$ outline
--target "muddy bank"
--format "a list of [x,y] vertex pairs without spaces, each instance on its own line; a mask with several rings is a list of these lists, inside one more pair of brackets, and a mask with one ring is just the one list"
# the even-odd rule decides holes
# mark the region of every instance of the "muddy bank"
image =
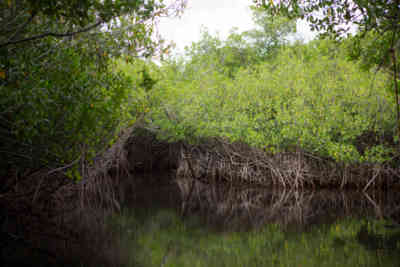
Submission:
[[375,188],[388,189],[400,186],[400,163],[398,158],[382,164],[362,163],[346,164],[336,162],[332,159],[319,157],[295,147],[292,151],[274,154],[270,154],[242,143],[230,143],[222,139],[205,139],[201,143],[193,145],[182,142],[169,143],[157,140],[157,132],[149,130],[144,127],[138,127],[133,132],[125,146],[128,156],[131,171],[147,172],[157,170],[175,170],[178,177],[189,177],[209,183],[220,182],[226,182],[232,184],[255,184],[263,186],[278,186],[284,188],[338,188],[343,189],[348,188],[364,190]]

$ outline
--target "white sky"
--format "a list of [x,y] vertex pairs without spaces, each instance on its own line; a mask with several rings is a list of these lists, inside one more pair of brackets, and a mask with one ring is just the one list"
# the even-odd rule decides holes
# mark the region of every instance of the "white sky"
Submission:
[[[222,39],[226,38],[233,27],[237,27],[240,32],[254,28],[254,24],[251,18],[251,12],[249,6],[253,0],[188,0],[187,7],[181,18],[163,18],[160,23],[159,30],[162,36],[168,40],[176,43],[177,52],[183,52],[184,47],[200,39],[201,26],[205,26],[211,34],[218,34]],[[305,40],[310,40],[313,36],[305,22],[299,22],[298,27],[298,33]]]

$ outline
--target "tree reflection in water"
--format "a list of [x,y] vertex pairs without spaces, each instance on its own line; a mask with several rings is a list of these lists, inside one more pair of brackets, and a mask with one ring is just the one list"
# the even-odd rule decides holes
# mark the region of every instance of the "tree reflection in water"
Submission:
[[[126,203],[126,208],[133,213],[133,223],[129,223],[129,229],[135,229],[134,238],[129,240],[124,227],[121,228],[121,243],[124,248],[135,247],[134,261],[141,266],[316,266],[400,266],[400,216],[400,194],[378,191],[365,193],[352,191],[310,191],[278,190],[256,187],[240,187],[221,184],[209,184],[187,179],[178,179],[171,183],[167,183],[163,186],[150,185],[136,188],[137,193],[132,201]],[[115,223],[129,221],[126,216],[115,219]]]
[[288,229],[306,230],[314,225],[323,224],[331,224],[338,220],[350,216],[354,217],[384,219],[396,226],[400,221],[400,195],[395,192],[386,192],[378,191],[367,193],[352,191],[340,191],[324,190],[320,191],[292,190],[273,189],[250,187],[236,187],[221,185],[212,185],[186,179],[178,179],[177,182],[183,202],[184,214],[199,214],[209,223],[219,228],[235,230],[247,230],[261,227],[267,223],[278,223]]

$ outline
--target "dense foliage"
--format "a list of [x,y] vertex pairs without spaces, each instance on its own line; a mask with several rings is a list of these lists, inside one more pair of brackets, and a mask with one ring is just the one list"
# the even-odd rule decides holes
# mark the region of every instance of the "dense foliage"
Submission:
[[279,13],[294,18],[305,18],[311,23],[311,27],[322,32],[322,34],[333,34],[337,37],[350,32],[352,24],[357,26],[360,33],[365,33],[372,30],[378,31],[379,33],[390,32],[396,34],[396,30],[399,26],[398,23],[400,18],[399,13],[399,4],[397,1],[387,0],[368,1],[362,0],[330,0],[310,1],[288,0],[254,0],[257,6],[267,11],[271,14],[275,14]]
[[158,17],[172,15],[180,10],[179,6],[168,6],[158,1],[56,1],[43,1],[9,0],[0,3],[0,110],[0,140],[1,170],[3,175],[11,171],[16,174],[23,175],[44,167],[48,169],[67,167],[91,158],[106,148],[109,143],[116,139],[120,130],[132,124],[138,114],[129,109],[136,89],[142,85],[133,83],[130,78],[115,70],[115,58],[121,58],[132,62],[135,57],[150,56],[163,51],[165,43],[152,33]]
[[158,125],[162,130],[164,138],[168,137],[174,140],[190,139],[197,142],[205,137],[217,137],[226,138],[232,142],[239,141],[273,152],[291,150],[297,147],[321,156],[327,156],[339,161],[349,162],[362,161],[381,161],[388,159],[391,150],[388,144],[392,142],[394,123],[393,103],[390,98],[387,79],[384,75],[362,71],[358,65],[347,61],[343,51],[346,47],[337,47],[330,41],[315,41],[306,45],[297,45],[281,49],[274,59],[260,64],[241,69],[233,78],[218,72],[218,68],[205,67],[194,72],[189,62],[181,72],[173,63],[163,70],[163,78],[156,86],[156,90],[152,96],[160,106],[155,106],[152,115],[153,123]]
[[[376,43],[387,44],[390,40],[390,30],[384,32],[372,31],[388,23],[381,21],[372,28],[365,28],[363,38],[349,37],[340,43],[331,41],[314,41],[308,44],[294,41],[295,21],[284,17],[272,16],[254,7],[253,13],[257,28],[243,33],[232,32],[224,41],[204,31],[202,39],[187,49],[184,57],[164,61],[162,67],[133,58],[148,56],[165,50],[164,42],[153,38],[153,28],[157,17],[179,11],[179,7],[168,8],[160,1],[65,1],[61,10],[47,1],[15,1],[1,2],[2,34],[0,40],[0,144],[3,170],[31,170],[45,166],[52,168],[67,166],[85,158],[91,158],[115,140],[119,131],[129,126],[140,116],[145,114],[150,124],[161,133],[162,138],[195,142],[210,137],[219,137],[234,142],[243,142],[272,153],[296,149],[300,149],[341,162],[382,162],[394,156],[393,144],[399,141],[394,136],[395,121],[393,97],[396,87],[384,72],[371,72],[372,66],[381,65],[393,75],[393,65],[387,53],[379,54]],[[263,8],[275,13],[284,3],[278,6],[272,1]],[[289,8],[285,14],[297,17],[305,15]],[[326,25],[326,30],[335,31],[322,19],[313,25]],[[349,63],[348,58],[364,60]],[[388,58],[383,64],[381,58]]]
[[394,91],[394,98],[396,105],[398,136],[400,137],[400,115],[399,58],[399,42],[400,38],[399,34],[400,24],[400,5],[398,1],[386,0],[369,1],[361,0],[330,0],[310,1],[288,0],[269,1],[261,0],[254,0],[257,6],[272,16],[283,15],[292,18],[299,18],[306,19],[309,23],[312,29],[318,31],[322,37],[332,37],[335,39],[341,39],[345,37],[350,37],[352,45],[351,53],[352,59],[360,59],[364,61],[364,67],[370,68],[383,69],[391,74],[392,78],[392,91]]

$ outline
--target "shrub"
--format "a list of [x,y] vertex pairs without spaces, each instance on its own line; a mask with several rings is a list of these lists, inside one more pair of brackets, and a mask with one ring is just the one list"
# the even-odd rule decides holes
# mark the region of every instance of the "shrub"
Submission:
[[[394,106],[390,96],[388,78],[379,72],[375,74],[361,69],[357,63],[346,61],[343,46],[337,47],[329,41],[315,41],[305,45],[297,44],[287,48],[282,48],[275,59],[239,70],[234,78],[209,69],[199,69],[193,79],[186,80],[182,71],[173,64],[163,67],[163,77],[157,85],[153,98],[157,98],[160,104],[152,113],[153,123],[162,129],[162,138],[195,142],[206,137],[216,137],[227,138],[232,142],[241,141],[270,152],[276,152],[300,148],[324,157],[329,157],[341,162],[383,161],[388,159],[392,152],[387,143],[393,143],[393,129],[395,129]],[[361,149],[357,144],[358,138],[370,132],[382,142],[371,142]],[[389,141],[384,143],[383,136],[389,136]]]

